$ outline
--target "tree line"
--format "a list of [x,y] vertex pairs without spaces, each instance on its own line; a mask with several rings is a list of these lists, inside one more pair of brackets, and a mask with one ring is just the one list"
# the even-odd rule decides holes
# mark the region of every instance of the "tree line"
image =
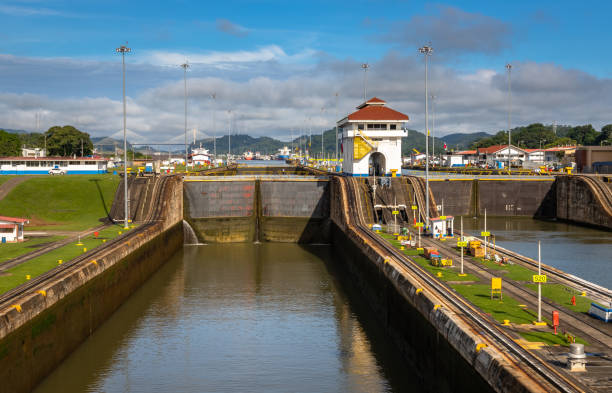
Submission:
[[28,148],[47,148],[47,156],[60,156],[64,157],[76,155],[79,156],[87,156],[93,154],[93,144],[88,133],[83,132],[70,125],[63,126],[53,126],[43,133],[25,133],[21,134],[9,133],[0,129],[0,156],[21,156],[21,148],[24,146]]
[[[605,125],[600,131],[595,130],[591,124],[586,125],[570,126],[565,125],[557,126],[555,131],[552,125],[544,125],[541,123],[536,123],[521,127],[517,127],[511,130],[511,144],[523,148],[528,148],[533,149],[569,145],[581,145],[585,146],[594,145],[608,145],[612,144],[612,124]],[[499,131],[495,135],[477,140],[472,144],[472,148],[486,147],[496,145],[504,145],[508,143],[508,131]]]

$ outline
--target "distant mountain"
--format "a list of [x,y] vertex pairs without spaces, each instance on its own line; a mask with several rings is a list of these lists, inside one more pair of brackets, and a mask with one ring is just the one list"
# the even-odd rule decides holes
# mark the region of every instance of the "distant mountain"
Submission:
[[474,133],[457,133],[449,134],[441,138],[443,140],[447,143],[448,149],[461,150],[468,149],[474,142],[483,138],[491,137],[492,135],[485,132],[478,132]]
[[28,131],[22,130],[18,130],[5,128],[0,128],[8,133],[21,134],[27,134],[30,132]]

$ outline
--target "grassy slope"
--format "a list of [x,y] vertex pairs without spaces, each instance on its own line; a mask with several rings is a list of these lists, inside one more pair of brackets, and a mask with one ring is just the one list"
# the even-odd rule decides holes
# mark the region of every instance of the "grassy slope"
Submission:
[[120,180],[118,176],[106,175],[71,175],[69,176],[60,176],[32,178],[17,186],[0,202],[0,213],[3,215],[30,218],[33,222],[25,229],[68,230],[81,230],[100,225],[99,219],[105,217],[112,204],[116,188]]

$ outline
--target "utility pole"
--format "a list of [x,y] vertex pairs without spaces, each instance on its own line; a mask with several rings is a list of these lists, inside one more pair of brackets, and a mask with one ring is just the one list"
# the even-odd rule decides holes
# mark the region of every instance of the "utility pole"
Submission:
[[338,123],[337,125],[338,117],[338,92],[336,92],[335,95],[336,101],[335,99],[336,115],[335,136],[335,164],[336,169],[338,165]]
[[216,149],[216,93],[214,93],[210,96],[213,100],[213,137],[214,155],[216,161],[217,152]]
[[367,99],[367,72],[370,66],[368,63],[364,63],[360,65],[362,66],[361,67],[364,71],[364,104]]
[[511,103],[512,105],[511,96],[511,71],[512,65],[509,63],[505,66],[507,70],[508,95],[508,171],[511,167],[511,148],[510,150],[511,142]]
[[[538,322],[541,322],[541,282],[538,282]],[[538,241],[538,275],[541,275],[541,243],[542,242]]]
[[185,142],[185,172],[187,172],[188,161],[188,157],[187,134],[187,93],[186,72],[187,70],[190,66],[187,61],[186,62],[180,65],[184,70],[184,120]]
[[[323,164],[324,154],[324,133],[325,127],[322,127],[321,138],[321,157],[322,161],[321,164]],[[325,112],[325,107],[322,107],[321,110],[324,115]]]
[[429,137],[430,133],[428,123],[428,58],[432,55],[433,49],[430,45],[426,45],[420,48],[419,47],[419,52],[423,54],[425,58],[425,112],[426,134],[426,204],[425,208],[426,212],[426,221],[425,223],[426,231],[429,227],[429,217],[430,213],[429,198]]
[[433,94],[432,93],[430,97],[432,101],[432,128],[431,133],[432,151],[432,155],[435,159],[435,95]]
[[128,211],[128,190],[127,167],[127,157],[126,116],[126,107],[125,90],[126,92],[125,83],[125,54],[131,52],[131,49],[126,46],[121,46],[115,51],[122,54],[123,85],[123,117],[124,139],[124,206],[124,229],[128,229],[129,212]]
[[232,116],[231,109],[229,110],[228,111],[229,122],[228,127],[228,149],[227,164],[229,164],[229,159],[231,152],[231,136]]

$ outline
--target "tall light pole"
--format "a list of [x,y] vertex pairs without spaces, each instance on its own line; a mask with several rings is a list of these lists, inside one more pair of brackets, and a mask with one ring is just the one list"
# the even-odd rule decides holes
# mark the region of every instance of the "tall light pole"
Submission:
[[424,55],[425,59],[425,111],[426,133],[426,204],[425,208],[426,214],[426,220],[425,224],[426,230],[429,226],[429,216],[430,212],[429,201],[429,135],[430,133],[428,123],[428,58],[432,55],[433,49],[430,45],[426,45],[420,48],[419,47],[419,52]]
[[511,142],[511,70],[512,66],[509,62],[505,67],[507,70],[508,95],[508,171],[510,169],[511,158],[510,160],[511,152],[510,148]]
[[364,63],[360,65],[362,66],[361,67],[364,71],[364,103],[367,99],[367,72],[370,66],[368,63]]
[[435,160],[435,98],[436,98],[434,94],[431,94],[430,96],[432,103],[432,126],[431,135],[432,151],[432,155]]
[[187,70],[190,66],[187,61],[179,66],[184,69],[184,120],[185,142],[185,172],[187,172],[188,158],[187,135],[187,91],[186,76],[186,72]]
[[216,152],[216,93],[212,93],[211,97],[213,101],[213,137],[214,155],[216,161],[217,150]]
[[[335,166],[337,169],[338,163],[338,122],[337,124],[338,118],[338,97],[339,93],[337,92],[336,91],[335,96],[336,100],[335,101],[336,116],[335,137]],[[336,170],[335,168],[334,171]]]
[[122,57],[123,88],[123,120],[124,142],[124,210],[124,228],[128,229],[129,212],[128,211],[128,190],[127,167],[127,147],[126,124],[126,98],[125,77],[126,73],[125,62],[125,54],[131,52],[131,48],[123,45],[116,49],[116,53],[121,53]]
[[229,117],[228,126],[228,151],[227,160],[227,165],[229,165],[229,159],[231,152],[231,141],[232,113],[231,109],[229,109],[228,112],[228,119]]
[[[325,127],[323,125],[321,135],[321,157],[323,163],[324,155],[324,131]],[[325,115],[325,111],[326,111],[325,107],[322,107],[321,110],[322,114]]]

